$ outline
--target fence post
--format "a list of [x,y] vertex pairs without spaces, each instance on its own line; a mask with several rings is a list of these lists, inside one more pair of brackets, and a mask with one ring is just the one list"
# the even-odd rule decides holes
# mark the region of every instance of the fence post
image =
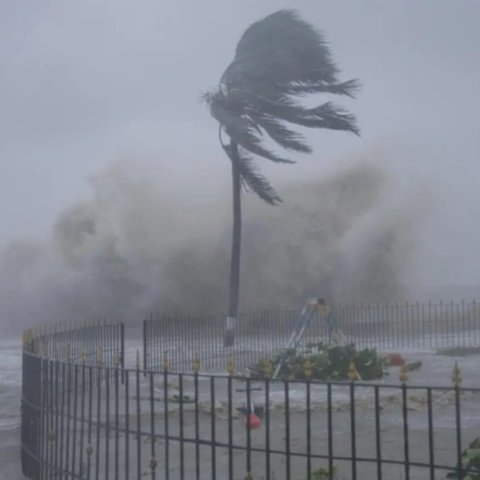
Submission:
[[146,317],[143,322],[143,368],[144,372],[146,372],[148,368],[147,361],[147,331],[146,333],[148,319]]
[[463,478],[462,455],[461,423],[460,398],[460,388],[462,381],[462,377],[460,369],[456,361],[452,373],[452,382],[454,387],[455,395],[455,408],[456,430],[457,458],[457,474],[459,478]]
[[[170,364],[168,352],[164,350],[163,355],[163,383],[164,393],[163,391],[164,399],[164,435],[165,441],[164,448],[165,478],[167,480],[169,479],[170,471],[170,445],[169,410],[169,395],[168,388]],[[179,397],[181,403],[183,402],[183,398]],[[153,379],[153,373],[151,373],[152,377]]]
[[196,478],[200,478],[200,434],[199,401],[199,383],[200,359],[199,354],[195,352],[192,366],[194,378],[194,418],[195,440],[195,466]]
[[227,379],[228,417],[228,460],[229,478],[233,478],[233,411],[233,399],[232,384],[233,376],[235,373],[235,368],[233,356],[230,352],[227,358],[227,367],[228,375]]
[[[348,375],[350,380],[350,424],[351,446],[351,461],[352,463],[351,468],[352,476],[352,480],[357,480],[357,458],[356,452],[357,448],[356,443],[356,415],[355,392],[355,381],[359,380],[360,377],[353,361],[350,363]],[[333,472],[329,472],[330,476]]]
[[407,382],[409,378],[408,368],[406,365],[401,368],[399,377],[402,384],[402,404],[404,439],[404,457],[405,477],[407,480],[410,478],[409,451],[409,443],[408,420],[408,404],[407,406],[408,397]]
[[27,477],[35,480],[40,478],[39,445],[39,440],[42,434],[40,430],[40,423],[41,395],[42,389],[41,380],[41,358],[30,353],[24,350],[22,360],[22,390],[21,413],[21,461],[22,473]]
[[122,384],[123,382],[123,371],[125,368],[125,327],[124,322],[120,323],[120,356],[120,361],[121,365],[120,366],[122,370]]

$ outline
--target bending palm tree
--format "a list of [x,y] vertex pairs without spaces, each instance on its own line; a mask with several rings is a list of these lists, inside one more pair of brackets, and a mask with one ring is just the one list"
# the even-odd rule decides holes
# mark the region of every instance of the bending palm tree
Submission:
[[[308,154],[312,151],[302,135],[288,128],[285,122],[306,127],[348,131],[358,134],[355,117],[330,101],[314,108],[306,108],[295,99],[313,93],[326,93],[353,96],[359,85],[357,79],[341,83],[337,79],[338,72],[322,35],[313,27],[299,18],[295,11],[281,10],[266,17],[250,26],[242,36],[237,46],[234,59],[222,75],[218,89],[205,95],[212,115],[219,123],[220,143],[231,161],[233,196],[233,227],[228,315],[226,323],[225,346],[232,346],[234,339],[233,331],[238,312],[241,233],[241,186],[253,191],[264,201],[273,205],[280,203],[281,199],[265,177],[254,167],[253,156],[259,156],[278,163],[295,163],[267,149],[262,141],[265,134],[284,149]],[[230,138],[228,144],[223,141],[222,132]]]

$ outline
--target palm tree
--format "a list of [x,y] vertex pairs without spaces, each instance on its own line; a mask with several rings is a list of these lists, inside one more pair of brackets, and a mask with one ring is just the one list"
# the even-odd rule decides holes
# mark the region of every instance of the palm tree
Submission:
[[[223,73],[217,89],[205,95],[211,114],[219,123],[219,140],[231,163],[233,198],[233,225],[228,312],[224,342],[224,346],[232,346],[234,341],[234,327],[238,313],[241,236],[241,187],[254,192],[267,203],[275,205],[282,201],[267,179],[254,166],[254,157],[261,157],[277,163],[295,163],[266,148],[264,141],[266,135],[283,149],[295,152],[311,153],[311,148],[301,134],[287,127],[285,123],[308,127],[348,131],[358,135],[355,117],[331,101],[309,109],[297,100],[309,94],[324,93],[353,96],[360,84],[356,79],[340,83],[337,78],[338,72],[327,44],[319,31],[301,19],[294,10],[280,10],[252,24],[244,33],[237,46],[234,59]],[[223,140],[224,133],[230,138],[228,144]]]

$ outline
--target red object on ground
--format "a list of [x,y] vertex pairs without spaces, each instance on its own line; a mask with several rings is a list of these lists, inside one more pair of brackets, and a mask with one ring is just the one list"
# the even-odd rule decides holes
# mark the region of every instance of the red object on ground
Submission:
[[248,429],[257,429],[261,427],[261,420],[258,416],[253,413],[252,413],[245,415],[245,427]]
[[388,356],[390,363],[390,365],[395,366],[404,366],[406,362],[402,355],[401,355],[397,353],[392,353],[388,355]]

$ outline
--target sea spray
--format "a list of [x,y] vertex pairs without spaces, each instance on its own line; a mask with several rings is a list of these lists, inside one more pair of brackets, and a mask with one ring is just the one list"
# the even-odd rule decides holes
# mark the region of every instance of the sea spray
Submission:
[[[14,327],[61,320],[78,320],[96,316],[120,317],[129,321],[140,321],[147,312],[154,310],[202,312],[224,311],[226,298],[230,238],[229,193],[226,189],[216,196],[197,193],[164,170],[161,175],[151,173],[147,164],[122,160],[114,163],[91,179],[91,198],[63,208],[53,226],[51,240],[43,245],[30,240],[12,242],[0,254],[0,280],[4,327],[9,325]],[[395,184],[380,161],[358,160],[339,172],[320,178],[287,183],[279,186],[284,202],[281,206],[267,207],[252,195],[247,195],[244,211],[241,305],[243,309],[272,308],[280,306],[300,306],[306,296],[319,295],[336,302],[399,299],[402,294],[403,275],[409,268],[411,239],[419,215],[409,199],[395,194]]]

